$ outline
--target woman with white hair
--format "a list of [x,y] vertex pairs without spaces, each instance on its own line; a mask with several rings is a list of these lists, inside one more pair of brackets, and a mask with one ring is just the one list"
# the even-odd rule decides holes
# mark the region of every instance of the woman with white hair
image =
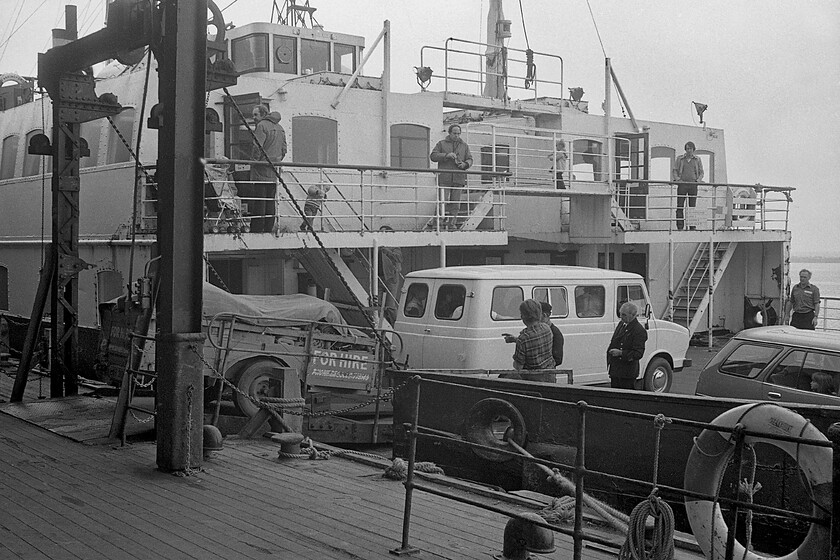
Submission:
[[640,360],[644,355],[647,338],[647,330],[637,321],[638,307],[630,302],[626,302],[620,306],[619,314],[621,319],[614,332],[607,351],[607,361],[610,379],[612,388],[634,389],[643,389],[643,378],[637,385],[637,379],[640,375]]

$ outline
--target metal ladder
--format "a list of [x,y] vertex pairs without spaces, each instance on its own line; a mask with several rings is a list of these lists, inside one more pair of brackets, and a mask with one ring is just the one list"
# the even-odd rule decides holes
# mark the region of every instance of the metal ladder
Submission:
[[737,242],[723,242],[715,243],[707,242],[699,244],[674,292],[669,315],[671,320],[677,323],[685,325],[689,330],[689,336],[693,335],[699,327],[701,319],[709,304],[710,292],[710,261],[714,266],[714,277],[712,286],[718,286],[737,246]]
[[[148,341],[154,342],[154,337],[130,332],[129,337],[130,351],[123,377],[109,435],[110,438],[119,438],[122,445],[126,445],[126,425],[129,412],[134,411],[149,415],[149,420],[156,418],[157,392],[156,394],[157,376],[156,371],[139,369],[139,365],[142,349]],[[131,404],[135,393],[136,386],[147,387],[153,387],[154,397],[154,408],[151,410]],[[142,347],[135,347],[135,339],[139,339],[142,343]],[[140,377],[145,378],[144,382],[137,381]]]

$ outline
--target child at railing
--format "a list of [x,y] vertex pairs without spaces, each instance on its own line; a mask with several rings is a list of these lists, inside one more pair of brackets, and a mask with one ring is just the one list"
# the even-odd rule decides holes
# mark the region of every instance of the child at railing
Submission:
[[331,189],[331,185],[311,185],[307,191],[307,196],[303,210],[305,216],[300,228],[301,231],[312,231],[312,224],[313,220],[321,211],[324,201],[327,197],[327,193]]
[[554,153],[549,154],[548,157],[552,162],[551,171],[555,178],[555,183],[556,189],[565,189],[564,174],[568,166],[568,156],[566,153],[566,145],[564,140],[556,140],[555,149]]

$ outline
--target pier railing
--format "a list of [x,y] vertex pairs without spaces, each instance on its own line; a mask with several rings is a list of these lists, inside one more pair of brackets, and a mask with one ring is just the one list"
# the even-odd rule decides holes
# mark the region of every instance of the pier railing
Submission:
[[[479,390],[488,397],[474,405],[473,409],[483,402],[513,400],[521,405],[529,402],[536,406],[558,407],[567,411],[565,433],[572,433],[574,452],[573,464],[534,457],[524,449],[525,433],[515,420],[498,411],[485,415],[486,426],[475,428],[475,418],[465,420],[467,429],[484,435],[483,444],[420,424],[420,392],[422,384],[443,385],[446,391],[465,387],[458,384],[415,376],[409,379],[410,394],[405,397],[409,422],[404,424],[408,467],[401,546],[391,552],[400,555],[417,551],[410,544],[413,491],[417,490],[497,513],[571,537],[574,544],[574,560],[580,560],[585,541],[616,549],[616,542],[584,529],[583,512],[585,505],[600,513],[611,528],[629,534],[624,547],[631,546],[635,512],[628,518],[616,510],[587,496],[585,482],[594,478],[607,486],[616,483],[632,484],[650,494],[642,499],[657,503],[641,520],[643,528],[648,514],[655,519],[654,538],[660,533],[661,512],[671,510],[660,502],[660,495],[679,500],[685,499],[708,501],[714,511],[721,505],[729,509],[724,522],[729,528],[723,554],[720,533],[717,538],[712,528],[711,541],[704,548],[715,548],[714,558],[734,559],[737,526],[743,514],[748,524],[747,540],[753,532],[750,525],[754,513],[820,526],[827,537],[813,540],[807,553],[829,558],[829,550],[840,551],[840,516],[832,515],[831,506],[819,502],[837,501],[840,470],[840,423],[833,423],[828,429],[830,439],[805,438],[787,434],[804,432],[777,430],[771,433],[749,429],[740,423],[729,426],[588,404],[584,401],[565,402],[486,388]],[[506,508],[466,497],[418,480],[416,473],[418,441],[427,441],[434,445],[471,451],[477,456],[500,461],[516,460],[543,470],[549,479],[562,480],[561,488],[569,493],[569,483],[574,486],[574,515],[573,528],[538,520]],[[753,453],[751,442],[778,444],[786,442],[795,444],[797,458],[819,448],[833,448],[833,465],[819,465],[824,469],[834,469],[830,477],[832,489],[826,496],[824,484],[817,499],[812,494],[807,500],[807,506],[813,506],[811,514],[793,510],[785,500],[781,508],[755,503],[752,495],[761,488],[755,482],[756,457],[748,458],[746,451]],[[722,464],[719,476],[723,478],[727,463],[737,473],[732,498],[719,486],[714,495],[664,484],[658,477],[660,470],[660,450],[666,445],[665,434],[670,430],[703,432],[694,442],[695,447],[709,431],[716,433],[732,447],[719,450]],[[636,430],[631,437],[642,447],[645,440],[651,444],[641,450],[651,459],[651,466],[634,465],[634,472],[652,472],[650,480],[612,474],[587,467],[586,458],[588,423],[593,417],[607,416],[617,430],[645,422],[651,427],[652,437],[646,439]],[[801,476],[797,467],[790,474],[783,467],[780,476]],[[741,482],[740,476],[751,469],[754,476]],[[813,491],[811,483],[801,480],[806,492]],[[571,473],[572,480],[564,479],[562,472]],[[645,547],[645,537],[642,531],[640,544]]]

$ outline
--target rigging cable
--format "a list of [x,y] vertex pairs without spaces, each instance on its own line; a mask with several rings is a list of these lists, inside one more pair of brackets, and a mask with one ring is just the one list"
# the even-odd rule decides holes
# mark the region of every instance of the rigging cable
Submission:
[[[600,33],[599,29],[592,10],[589,0],[586,0],[589,11],[596,33],[597,37],[603,53],[605,59],[608,58]],[[621,95],[618,95],[619,105],[622,111],[622,115],[626,117],[626,114],[623,101],[622,100]],[[612,85],[618,94],[618,90],[613,80],[611,80]]]
[[[41,170],[41,229],[40,234],[41,266],[43,267],[45,259],[45,202],[46,180],[45,156],[40,156]],[[41,114],[42,134],[45,134],[46,125],[45,108],[46,97],[44,94],[43,89],[39,87],[41,95],[40,101],[41,105]]]
[[523,27],[523,31],[526,42],[526,66],[525,89],[530,89],[530,87],[536,79],[537,68],[534,62],[534,53],[530,46],[526,28],[523,8],[522,4],[522,0],[519,0],[520,13]]
[[[45,4],[47,0],[43,0],[36,9],[19,24],[3,42],[0,46],[4,47],[2,52],[5,53],[5,48],[16,32],[20,30],[31,17],[35,15],[41,7]],[[0,54],[0,59],[2,59],[2,54]]]
[[5,30],[4,28],[4,36],[7,31],[9,35],[4,38],[2,52],[0,52],[0,61],[2,61],[4,55],[9,41],[14,34],[15,28],[20,17],[21,12],[24,5],[24,0],[20,0],[16,10],[16,14],[13,21],[12,20]]

